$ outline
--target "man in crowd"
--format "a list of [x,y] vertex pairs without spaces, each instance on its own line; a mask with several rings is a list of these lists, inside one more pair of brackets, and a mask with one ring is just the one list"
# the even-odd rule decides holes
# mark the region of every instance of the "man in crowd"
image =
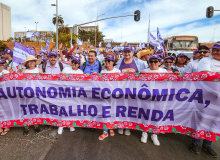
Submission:
[[12,62],[13,56],[13,51],[10,49],[5,49],[4,54],[5,52],[4,56],[5,58],[8,62],[7,69],[10,73],[15,72],[17,72],[16,65],[17,67],[17,64]]
[[[123,58],[118,61],[116,66],[114,67],[120,70],[122,72],[126,72],[141,73],[139,72],[147,68],[145,64],[142,60],[138,59],[132,55],[134,55],[133,49],[132,51],[132,46],[128,45],[124,47],[123,52]],[[125,135],[129,136],[130,134],[130,130],[128,129],[125,130]],[[119,129],[118,132],[119,134],[123,134],[123,129]]]
[[101,64],[97,59],[97,52],[93,50],[90,50],[88,56],[88,61],[83,63],[80,69],[85,73],[83,74],[89,74],[89,75],[97,73],[100,73],[103,68]]
[[[215,43],[212,48],[211,56],[203,58],[199,61],[198,66],[198,72],[220,72],[220,41],[219,41]],[[217,157],[217,153],[213,150],[211,146],[212,142],[204,139],[203,142],[202,149],[210,156],[215,158]],[[199,147],[200,139],[193,139],[192,142],[191,147],[191,151],[197,154],[199,154]],[[202,51],[207,52],[206,54],[208,53],[206,49]]]
[[197,57],[199,58],[195,60],[188,63],[189,64],[185,67],[184,72],[187,73],[197,73],[198,71],[198,64],[201,59],[205,57],[209,57],[211,54],[210,48],[208,46],[202,45],[202,47],[201,45],[195,53],[194,52],[195,57]]
[[124,47],[123,52],[123,58],[118,61],[116,66],[114,67],[120,70],[122,71],[120,72],[133,72],[138,73],[143,70],[147,68],[146,67],[145,63],[141,60],[138,59],[133,56],[134,54],[134,53],[131,46],[128,45]]
[[64,64],[60,62],[58,62],[58,57],[56,52],[55,51],[51,51],[48,56],[48,61],[43,63],[41,66],[41,68],[44,74],[58,74],[62,72],[62,71],[65,67],[69,67],[69,65]]

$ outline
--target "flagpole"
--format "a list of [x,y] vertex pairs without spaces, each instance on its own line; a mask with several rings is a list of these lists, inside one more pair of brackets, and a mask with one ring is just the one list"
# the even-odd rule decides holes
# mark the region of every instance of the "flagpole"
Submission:
[[148,32],[148,46],[150,49],[150,43],[149,45],[150,40],[149,42],[150,32],[150,13],[149,15],[149,19]]
[[[37,24],[40,22],[35,22],[36,24],[36,34],[37,32]],[[37,47],[37,34],[36,36],[36,49]]]

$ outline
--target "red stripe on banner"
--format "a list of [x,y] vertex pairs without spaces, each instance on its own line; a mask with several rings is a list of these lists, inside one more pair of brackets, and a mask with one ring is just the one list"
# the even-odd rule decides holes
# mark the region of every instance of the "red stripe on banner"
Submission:
[[48,125],[60,127],[79,127],[88,128],[107,129],[111,129],[126,128],[131,129],[148,132],[151,133],[158,133],[156,134],[165,133],[171,133],[188,135],[188,136],[199,139],[206,139],[212,141],[218,141],[220,138],[220,134],[206,131],[204,130],[195,130],[191,128],[177,125],[177,126],[173,125],[159,126],[148,125],[134,122],[122,121],[117,121],[104,123],[102,122],[83,120],[78,120],[74,121],[70,120],[65,120],[61,121],[56,119],[42,118],[33,118],[31,119],[21,119],[17,120],[3,121],[0,123],[0,127],[2,128],[9,127],[21,127],[30,126],[36,124]]
[[179,75],[171,73],[148,73],[144,74],[136,73],[113,73],[107,74],[109,73],[99,74],[90,75],[80,74],[42,74],[44,75],[36,74],[31,74],[16,73],[4,74],[0,80],[0,81],[19,80],[41,80],[62,81],[204,81],[219,82],[220,78],[220,72],[204,72],[202,73],[191,73],[179,74]]

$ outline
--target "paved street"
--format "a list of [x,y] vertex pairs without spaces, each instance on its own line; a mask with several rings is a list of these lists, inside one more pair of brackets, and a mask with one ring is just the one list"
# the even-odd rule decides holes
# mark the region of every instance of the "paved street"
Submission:
[[[114,137],[108,137],[102,141],[98,141],[98,136],[103,132],[100,130],[95,130],[93,131],[89,129],[76,128],[76,132],[70,132],[68,128],[65,128],[64,133],[60,136],[55,134],[56,130],[52,128],[48,130],[44,130],[40,133],[36,135],[33,130],[33,128],[30,129],[30,134],[27,138],[23,136],[23,128],[12,128],[8,135],[0,137],[0,159],[9,160],[19,159],[26,160],[64,160],[83,160],[87,159],[92,160],[128,160],[140,160],[146,159],[167,160],[202,160],[213,159],[204,152],[202,151],[198,156],[189,151],[189,146],[191,142],[191,138],[177,134],[160,134],[159,138],[161,145],[160,147],[154,146],[149,136],[148,139],[148,143],[144,144],[140,142],[141,132],[132,130],[130,136],[120,135],[116,133]],[[219,154],[220,147],[220,143],[218,142],[213,143],[213,147]],[[220,157],[216,158],[220,160]]]

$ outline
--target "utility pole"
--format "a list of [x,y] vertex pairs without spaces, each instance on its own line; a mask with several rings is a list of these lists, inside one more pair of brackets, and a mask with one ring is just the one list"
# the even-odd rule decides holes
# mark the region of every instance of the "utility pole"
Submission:
[[149,41],[150,33],[150,13],[149,16],[149,20],[148,33],[148,47],[150,47],[150,43],[149,45],[150,39]]
[[56,0],[56,4],[51,4],[51,6],[56,6],[56,48],[58,51],[58,0]]
[[[40,22],[35,22],[36,24],[36,33],[37,31],[37,24]],[[37,34],[36,36],[36,48],[37,46]]]
[[[95,49],[96,47],[96,21],[95,23]],[[99,8],[98,6],[97,15],[97,19],[95,20],[98,20],[98,12]]]
[[56,0],[56,48],[58,51],[58,0]]

